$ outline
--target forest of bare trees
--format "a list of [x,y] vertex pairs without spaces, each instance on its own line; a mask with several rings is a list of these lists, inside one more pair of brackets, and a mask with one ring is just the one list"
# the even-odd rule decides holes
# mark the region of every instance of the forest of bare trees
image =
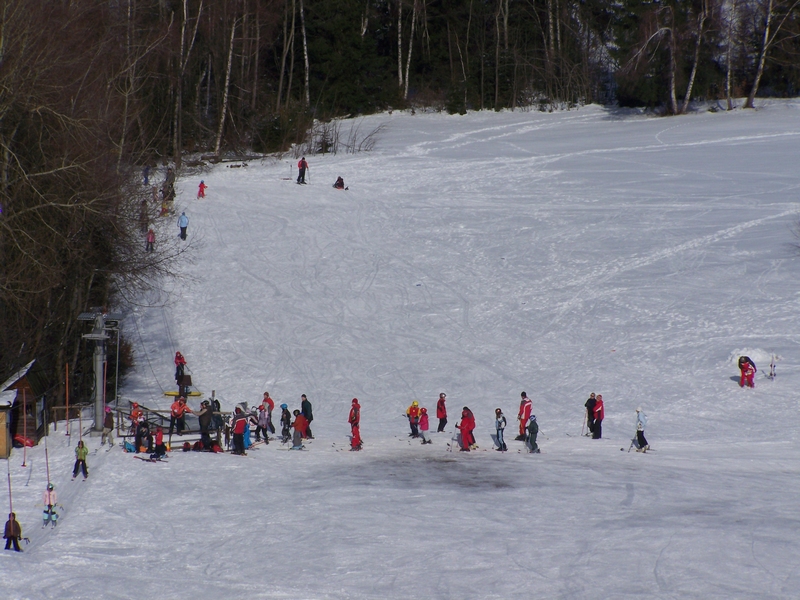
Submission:
[[721,109],[753,105],[758,95],[796,96],[800,82],[800,0],[434,0],[6,0],[0,7],[0,349],[0,377],[35,357],[52,373],[52,396],[61,401],[65,364],[78,373],[88,351],[75,316],[93,306],[124,306],[131,294],[167,275],[177,247],[149,255],[141,252],[141,204],[145,191],[136,179],[144,165],[174,163],[179,169],[184,155],[282,151],[305,140],[312,121],[407,107],[425,107],[452,112],[483,109],[558,109],[591,102],[647,107],[666,115],[688,111],[691,100],[717,101]]

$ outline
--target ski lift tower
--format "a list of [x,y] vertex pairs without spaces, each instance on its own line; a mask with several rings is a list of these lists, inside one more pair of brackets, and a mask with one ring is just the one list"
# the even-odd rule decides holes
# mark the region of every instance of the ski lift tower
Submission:
[[94,425],[94,432],[102,432],[105,403],[105,377],[104,367],[107,359],[106,348],[106,340],[110,339],[107,331],[116,331],[119,340],[119,322],[122,318],[121,314],[104,312],[100,308],[92,312],[81,313],[78,317],[79,321],[95,322],[91,333],[82,335],[82,338],[96,342],[93,359],[93,366],[95,379],[94,392],[94,410],[95,414]]

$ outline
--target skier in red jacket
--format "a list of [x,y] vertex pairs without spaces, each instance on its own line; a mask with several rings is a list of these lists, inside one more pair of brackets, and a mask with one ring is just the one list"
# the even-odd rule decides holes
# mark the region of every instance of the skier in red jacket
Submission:
[[197,196],[198,199],[203,198],[205,198],[205,190],[209,187],[203,183],[205,182],[201,180],[200,184],[199,184]]
[[351,451],[359,451],[362,447],[362,441],[360,435],[360,405],[357,398],[353,398],[350,412],[348,420],[351,426]]
[[297,183],[301,184],[305,184],[305,174],[309,167],[308,163],[306,161],[305,157],[302,157],[298,163],[298,167],[299,173],[297,179]]
[[429,429],[429,419],[426,408],[422,407],[420,410],[420,415],[419,428],[420,434],[422,438],[422,444],[431,444],[432,442],[428,433]]
[[748,356],[741,356],[738,361],[738,365],[740,369],[740,388],[745,386],[753,388],[754,386],[754,377],[757,369],[753,361]]
[[469,451],[475,444],[475,440],[473,432],[475,427],[475,421],[473,413],[469,408],[465,406],[462,411],[461,420],[458,427],[461,433],[461,442],[462,446],[461,451]]
[[294,429],[292,449],[296,449],[298,450],[303,448],[302,439],[307,436],[308,419],[297,409],[293,412],[295,420],[292,426]]
[[231,428],[233,435],[233,444],[234,448],[232,452],[233,454],[246,455],[244,444],[244,437],[245,429],[248,423],[248,417],[238,405],[235,409],[235,413],[232,421]]
[[436,411],[436,415],[439,421],[437,432],[444,432],[444,429],[447,423],[446,398],[446,393],[440,393],[438,398]]
[[175,376],[176,382],[180,383],[180,378],[183,377],[186,364],[186,361],[182,354],[178,351],[175,355],[174,362],[176,369]]
[[602,436],[602,422],[604,418],[604,404],[602,399],[602,395],[597,395],[594,410],[594,419],[595,419],[592,438],[595,439],[600,439]]
[[524,441],[526,438],[526,427],[531,414],[532,406],[531,400],[527,397],[526,392],[522,391],[520,405],[518,416],[519,426],[519,435],[514,439]]

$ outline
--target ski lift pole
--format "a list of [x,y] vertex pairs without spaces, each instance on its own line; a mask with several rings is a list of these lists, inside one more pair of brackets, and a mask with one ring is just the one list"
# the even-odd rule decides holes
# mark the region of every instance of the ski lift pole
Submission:
[[23,438],[23,462],[22,467],[26,467],[27,437],[27,408],[26,391],[23,387],[23,431],[24,429]]
[[11,481],[10,464],[10,460],[7,460],[7,472],[9,504],[9,513],[13,513],[12,489]]
[[66,431],[65,435],[68,436],[70,435],[69,405],[69,368],[67,362],[66,367],[66,384],[65,389],[66,391],[65,395],[66,403],[65,422],[66,428],[65,426]]
[[46,470],[46,474],[48,486],[49,486],[50,482],[49,461],[49,456],[47,438],[49,436],[45,436],[45,448]]

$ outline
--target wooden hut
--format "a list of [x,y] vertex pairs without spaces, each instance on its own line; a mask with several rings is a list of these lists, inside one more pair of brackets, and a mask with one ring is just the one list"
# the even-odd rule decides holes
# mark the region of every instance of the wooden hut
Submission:
[[45,380],[44,375],[33,360],[15,373],[0,385],[0,458],[9,458],[15,439],[20,443],[25,439],[36,445],[46,433],[47,428],[45,394],[44,396]]

